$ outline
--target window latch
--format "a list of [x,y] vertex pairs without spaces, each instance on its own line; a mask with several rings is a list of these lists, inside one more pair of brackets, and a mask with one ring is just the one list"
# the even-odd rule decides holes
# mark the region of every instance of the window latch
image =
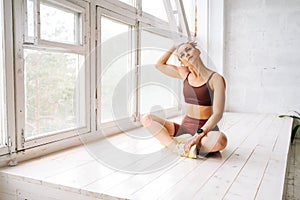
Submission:
[[5,144],[8,148],[9,153],[11,156],[12,152],[11,149],[12,145],[12,141],[10,137],[8,137],[8,139],[6,143]]

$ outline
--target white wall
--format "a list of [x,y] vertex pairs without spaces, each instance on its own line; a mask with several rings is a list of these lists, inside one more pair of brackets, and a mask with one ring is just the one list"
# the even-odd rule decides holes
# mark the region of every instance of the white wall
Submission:
[[223,24],[224,16],[224,0],[215,0],[211,1],[207,0],[197,0],[198,10],[198,32],[197,36],[198,46],[202,51],[201,57],[205,64],[211,69],[218,72],[218,73],[223,74],[224,70],[223,69],[223,58],[224,50],[223,52],[224,44],[223,32],[224,28]]
[[224,3],[224,35],[225,41],[224,64],[224,71],[227,82],[227,111],[270,113],[285,113],[291,110],[296,110],[300,111],[300,0],[231,0]]
[[223,35],[224,27],[224,1],[227,1],[225,0],[212,0],[214,1],[209,1],[209,5],[208,10],[209,10],[208,21],[209,26],[208,33],[209,31],[208,38],[208,50],[209,60],[210,62],[208,64],[210,68],[214,70],[223,75],[224,73],[224,62],[223,64],[224,56],[224,33]]

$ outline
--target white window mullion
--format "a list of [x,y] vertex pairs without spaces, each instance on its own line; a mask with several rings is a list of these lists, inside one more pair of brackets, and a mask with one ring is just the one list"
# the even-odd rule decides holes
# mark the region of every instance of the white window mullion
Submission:
[[7,126],[8,136],[10,140],[7,144],[11,145],[10,146],[9,153],[14,153],[16,148],[16,137],[15,133],[16,133],[15,127],[16,129],[15,118],[15,96],[14,67],[13,44],[13,10],[12,1],[6,1],[4,0],[4,6],[5,24],[4,22],[5,28],[5,59],[6,73],[7,93],[6,91],[7,99]]
[[[25,49],[37,50],[53,52],[70,53],[76,53],[80,54],[85,55],[85,47],[81,47],[75,48],[75,46],[71,46],[72,48],[67,49],[66,50],[65,45],[53,45],[53,47],[50,47],[45,44],[49,44],[49,42],[43,42],[41,43],[45,45],[32,45],[24,44],[23,47]],[[52,42],[51,44],[53,44]]]
[[65,44],[57,42],[55,42],[44,40],[39,40],[39,46],[38,44],[37,48],[51,49],[55,50],[68,52],[77,53],[84,55],[86,53],[86,49],[85,46],[81,46],[69,44]]
[[41,30],[40,25],[41,27],[40,20],[40,0],[34,0],[35,5],[34,6],[34,24],[35,22],[34,29],[35,34],[34,39],[34,44],[39,44],[41,39]]
[[97,6],[101,7],[103,9],[111,11],[120,15],[124,16],[128,19],[130,19],[135,20],[136,18],[137,9],[129,5],[118,0],[95,0]]
[[14,38],[16,42],[14,43],[15,53],[15,67],[16,101],[16,133],[17,149],[19,150],[24,148],[24,141],[25,143],[24,137],[25,115],[25,104],[24,91],[25,93],[24,86],[24,63],[22,57],[23,59],[23,39],[24,32],[22,20],[23,18],[23,13],[25,13],[25,8],[24,7],[23,0],[14,0],[14,14],[15,12],[14,21],[14,25],[15,29],[14,34]]
[[[1,7],[0,28],[1,33],[0,34],[0,38],[1,42],[0,42],[2,50],[0,52],[2,54],[0,59],[2,70],[1,79],[3,83],[3,87],[4,91],[0,91],[5,94],[3,99],[5,103],[1,109],[2,110],[1,117],[1,127],[3,128],[1,134],[2,138],[1,139],[0,155],[11,153],[14,153],[15,147],[15,126],[14,103],[14,86],[13,79],[14,81],[13,74],[13,48],[12,25],[12,2],[10,1],[0,0]],[[1,96],[4,94],[0,94]]]
[[95,105],[97,110],[96,113],[96,119],[97,123],[96,124],[96,130],[99,130],[101,127],[101,89],[100,85],[101,71],[102,73],[101,66],[101,19],[101,15],[102,15],[100,7],[96,7],[96,35],[95,33],[96,45],[98,45],[94,48],[96,49],[95,53],[96,63],[95,61],[96,66],[96,70],[97,74],[96,77],[96,105]]
[[141,21],[142,13],[142,4],[141,0],[139,0],[135,3],[137,3],[137,22],[135,26],[136,36],[136,44],[135,48],[136,52],[135,57],[135,68],[134,81],[135,95],[133,105],[135,106],[134,115],[134,121],[140,121],[141,116],[140,115],[140,98],[139,89],[141,74],[140,68],[141,66],[141,35],[142,25]]

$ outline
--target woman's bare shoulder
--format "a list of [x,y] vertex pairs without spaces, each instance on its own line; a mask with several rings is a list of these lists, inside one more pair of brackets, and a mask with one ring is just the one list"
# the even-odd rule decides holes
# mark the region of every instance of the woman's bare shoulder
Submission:
[[187,67],[180,67],[179,66],[178,71],[179,74],[182,79],[185,79],[190,72]]
[[220,74],[216,72],[216,74],[215,72],[211,78],[211,82],[213,87],[215,86],[213,85],[222,85],[226,86],[226,83],[224,77]]

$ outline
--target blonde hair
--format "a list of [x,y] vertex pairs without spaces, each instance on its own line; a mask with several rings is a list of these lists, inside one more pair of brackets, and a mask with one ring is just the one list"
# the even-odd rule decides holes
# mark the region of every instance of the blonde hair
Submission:
[[177,46],[176,51],[178,54],[178,50],[182,45],[186,44],[190,44],[190,45],[194,47],[192,48],[196,48],[197,46],[197,42],[195,41],[190,41],[182,43]]

